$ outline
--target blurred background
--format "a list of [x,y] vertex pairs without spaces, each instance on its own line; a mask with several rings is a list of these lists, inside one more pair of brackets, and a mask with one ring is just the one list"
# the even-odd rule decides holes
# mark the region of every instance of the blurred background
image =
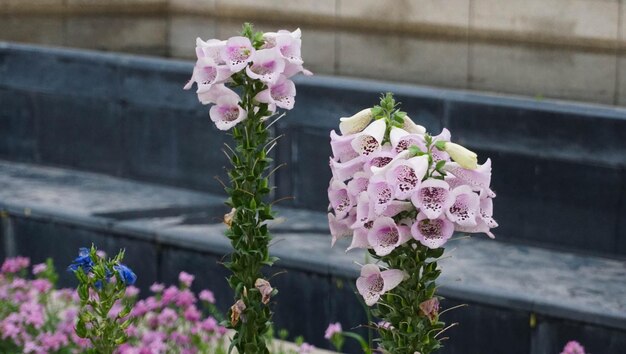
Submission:
[[[233,302],[220,261],[229,248],[222,235],[223,190],[213,176],[223,176],[227,163],[221,150],[228,137],[209,124],[208,107],[199,104],[193,92],[181,90],[192,73],[196,37],[225,39],[239,33],[243,21],[253,22],[259,31],[302,28],[302,58],[315,76],[297,78],[296,107],[273,128],[275,135],[286,134],[274,151],[276,162],[289,164],[275,174],[276,198],[295,197],[279,204],[286,222],[271,227],[279,241],[271,250],[282,259],[278,267],[289,272],[272,282],[281,290],[276,307],[276,324],[320,347],[329,347],[322,334],[329,322],[341,321],[347,329],[368,321],[351,288],[362,254],[344,254],[342,245],[331,250],[326,216],[328,180],[329,131],[337,128],[338,118],[377,104],[381,92],[394,91],[409,115],[435,135],[447,126],[454,140],[478,152],[481,164],[488,156],[493,162],[494,215],[499,224],[494,242],[479,236],[449,246],[454,255],[445,262],[440,293],[446,297],[444,308],[465,302],[471,306],[447,314],[446,322],[461,321],[441,353],[555,354],[569,340],[578,339],[594,354],[626,353],[626,108],[626,16],[623,0],[0,0],[0,257],[27,255],[36,263],[51,255],[61,265],[73,258],[77,248],[94,242],[111,253],[126,247],[128,263],[138,274],[143,295],[153,281],[176,282],[177,272],[197,270],[195,290],[210,287],[223,310]],[[71,274],[61,274],[61,285],[74,286]],[[347,352],[359,353],[357,346],[348,346]]]

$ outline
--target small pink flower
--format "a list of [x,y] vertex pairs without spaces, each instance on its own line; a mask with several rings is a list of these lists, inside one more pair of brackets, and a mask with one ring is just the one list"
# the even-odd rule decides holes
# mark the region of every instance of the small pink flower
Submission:
[[35,289],[40,293],[46,293],[52,289],[52,284],[46,279],[36,279],[31,282],[31,286]]
[[47,269],[47,265],[44,263],[40,263],[35,265],[34,264],[32,271],[33,275],[37,275],[46,271]]
[[150,287],[150,291],[151,291],[154,293],[159,293],[163,291],[164,289],[164,284],[154,282]]
[[16,273],[26,268],[30,265],[30,259],[25,257],[19,257],[9,258],[5,259],[5,260],[0,268],[0,273]]
[[184,317],[187,321],[194,322],[198,321],[201,317],[201,314],[195,306],[190,306],[184,310]]
[[298,354],[311,354],[315,348],[313,345],[306,343],[302,343],[298,349]]
[[215,298],[213,292],[210,291],[210,290],[204,289],[206,290],[202,290],[199,294],[199,299],[203,301],[205,301],[212,304],[215,304]]
[[569,341],[565,346],[562,351],[561,354],[585,354],[585,350],[584,348],[579,342],[575,341]]
[[178,317],[178,315],[175,310],[168,308],[166,308],[158,315],[157,320],[159,324],[165,326],[169,326],[173,325],[173,323],[177,321]]
[[211,317],[208,318],[201,322],[201,328],[205,331],[209,332],[213,332],[217,330],[219,326],[218,327],[218,323],[215,318]]
[[328,327],[325,332],[324,338],[328,340],[329,340],[334,336],[332,335],[338,334],[342,332],[342,328],[341,323],[337,322],[335,323],[330,323]]
[[136,287],[131,285],[131,286],[126,287],[125,294],[128,297],[136,297],[139,293],[140,292],[139,288]]
[[191,287],[192,283],[195,278],[195,276],[183,271],[179,273],[179,277],[178,278],[180,283],[184,285],[186,287]]
[[181,307],[185,307],[185,308],[192,305],[196,303],[196,298],[193,292],[188,289],[187,289],[180,291],[175,301],[176,305]]
[[381,272],[378,266],[374,264],[367,264],[361,268],[361,276],[357,279],[356,283],[358,291],[363,297],[367,305],[370,306],[374,305],[384,293],[391,290],[401,283],[405,276],[407,276],[405,272],[395,269],[386,270]]
[[179,292],[178,288],[174,286],[170,286],[163,292],[162,301],[163,304],[166,305],[175,301],[175,300],[178,296]]

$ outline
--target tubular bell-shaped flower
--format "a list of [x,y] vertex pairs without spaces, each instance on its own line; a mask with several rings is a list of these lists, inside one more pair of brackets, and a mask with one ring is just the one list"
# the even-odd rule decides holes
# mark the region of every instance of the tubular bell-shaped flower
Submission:
[[411,158],[407,160],[401,160],[391,166],[386,173],[386,179],[395,189],[395,197],[404,200],[409,199],[412,194],[418,187],[421,181],[428,169],[428,156],[424,155]]
[[247,113],[239,104],[239,98],[231,95],[225,95],[218,98],[216,104],[212,106],[209,112],[210,117],[218,129],[223,130],[228,130],[240,122],[246,119]]
[[329,228],[332,237],[331,242],[331,247],[340,239],[351,236],[353,231],[350,227],[352,224],[353,219],[349,217],[341,220],[336,217],[333,213],[328,213]]
[[334,130],[330,132],[331,144],[331,149],[333,154],[333,158],[341,162],[345,162],[353,159],[359,156],[359,155],[352,147],[351,143],[355,135],[347,135],[339,136]]
[[476,226],[476,213],[478,212],[480,202],[479,197],[468,185],[464,185],[455,188],[450,193],[450,199],[452,203],[450,207],[446,209],[446,214],[449,220],[461,226]]
[[289,110],[293,108],[295,100],[296,92],[295,84],[284,76],[280,75],[276,82],[268,87],[268,88],[260,92],[255,98],[258,102],[267,103],[270,111],[275,111],[276,107],[278,107]]
[[359,292],[363,297],[367,305],[370,306],[374,305],[384,293],[393,289],[407,276],[403,271],[395,269],[386,270],[381,272],[379,266],[372,264],[367,264],[362,267],[360,276],[356,282],[357,288]]
[[248,38],[239,36],[229,38],[220,53],[221,57],[233,73],[241,70],[245,68],[251,60],[255,50]]
[[205,41],[198,37],[196,40],[196,54],[199,59],[205,57],[210,58],[216,63],[221,64],[225,64],[225,63],[221,56],[221,52],[226,45],[227,41],[224,40],[212,39]]
[[371,182],[368,187],[367,192],[369,196],[370,204],[374,211],[375,215],[380,215],[386,210],[387,206],[391,203],[394,198],[394,188],[385,181],[384,178],[373,178]]
[[411,239],[411,235],[410,230],[407,226],[399,225],[390,217],[378,217],[374,222],[372,227],[368,233],[368,242],[372,247],[378,256],[384,256],[389,254],[397,247]]
[[218,65],[211,57],[205,57],[203,58],[199,58],[195,66],[191,79],[184,87],[184,89],[190,89],[193,83],[197,83],[198,88],[197,93],[207,92],[214,84],[222,83],[230,77],[232,73],[228,67],[224,65]]
[[363,163],[361,158],[357,158],[350,160],[346,162],[338,162],[331,158],[330,157],[329,162],[332,174],[334,179],[341,181],[346,181],[350,179],[356,172],[362,171],[363,167]]
[[349,212],[352,208],[353,201],[351,196],[348,192],[346,184],[341,181],[333,181],[330,186],[328,190],[328,195],[330,202],[333,209],[337,218],[342,219],[347,216]]
[[360,154],[364,156],[370,155],[372,153],[379,150],[381,148],[386,128],[386,124],[384,120],[380,119],[375,121],[365,128],[362,132],[358,133],[352,142],[352,148]]
[[433,249],[442,247],[452,235],[454,231],[454,224],[443,215],[435,219],[429,219],[424,213],[419,213],[414,224],[411,228],[411,233],[413,237],[426,247]]
[[479,211],[475,218],[475,225],[471,226],[455,225],[455,231],[471,233],[483,233],[487,234],[491,239],[495,238],[495,236],[490,230],[494,228],[498,227],[498,223],[492,218],[493,212],[493,203],[491,198],[485,198],[480,200]]
[[423,213],[429,218],[434,219],[438,218],[451,204],[451,200],[449,196],[449,185],[445,181],[433,179],[430,179],[422,182],[420,188],[412,194],[411,199],[412,203]]
[[485,194],[493,198],[495,195],[489,186],[491,181],[491,160],[487,159],[484,164],[480,165],[475,169],[465,169],[457,163],[452,162],[445,165],[444,170],[450,173],[461,180],[466,184],[472,187],[473,190],[481,193],[481,195]]
[[393,127],[390,132],[390,141],[393,148],[397,153],[407,150],[410,146],[417,146],[420,150],[424,152],[426,151],[426,147],[423,134],[412,134],[401,128]]
[[257,51],[251,57],[252,65],[246,67],[246,73],[250,78],[259,80],[267,84],[275,84],[285,67],[285,61],[281,58],[280,53],[277,49],[262,49]]

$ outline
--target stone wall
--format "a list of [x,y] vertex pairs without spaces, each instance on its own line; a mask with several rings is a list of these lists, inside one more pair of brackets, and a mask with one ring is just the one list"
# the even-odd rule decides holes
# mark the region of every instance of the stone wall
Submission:
[[170,12],[203,14],[250,19],[271,19],[283,21],[287,18],[294,23],[364,29],[377,32],[384,31],[443,34],[455,37],[470,37],[501,40],[605,48],[617,48],[626,47],[623,0],[506,0],[391,0],[385,1],[363,0],[159,0],[0,0],[0,13],[26,13],[145,12]]

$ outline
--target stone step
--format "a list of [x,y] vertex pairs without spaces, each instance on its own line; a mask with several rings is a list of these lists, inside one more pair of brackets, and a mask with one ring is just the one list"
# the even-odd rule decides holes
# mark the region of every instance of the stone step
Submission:
[[[224,211],[221,196],[73,170],[0,160],[0,205],[2,225],[0,236],[0,258],[19,254],[31,257],[36,263],[52,255],[60,269],[74,257],[78,247],[94,244],[110,252],[125,247],[128,264],[139,274],[138,285],[144,292],[153,281],[176,282],[177,273],[183,270],[196,274],[195,290],[210,287],[223,310],[233,301],[224,278],[228,275],[219,263],[231,248],[223,234],[225,227],[220,221]],[[467,348],[477,348],[480,352],[495,353],[507,348],[507,353],[557,353],[568,339],[579,339],[593,353],[622,353],[626,343],[626,261],[487,240],[479,236],[471,238],[458,238],[448,244],[439,293],[445,297],[444,308],[467,302],[471,306],[447,313],[443,318],[446,322],[461,322],[460,328],[452,331],[443,353],[467,353]],[[347,329],[367,322],[352,285],[359,269],[355,262],[365,263],[365,254],[358,252],[344,253],[344,243],[331,247],[324,213],[288,208],[279,208],[280,219],[271,226],[274,237],[271,253],[282,259],[268,274],[287,272],[273,277],[271,282],[280,290],[275,307],[277,327],[289,329],[292,335],[304,335],[307,340],[319,347],[326,347],[322,333],[329,322],[341,321]],[[73,285],[71,274],[61,274],[61,284]],[[359,352],[353,346],[348,352]]]

